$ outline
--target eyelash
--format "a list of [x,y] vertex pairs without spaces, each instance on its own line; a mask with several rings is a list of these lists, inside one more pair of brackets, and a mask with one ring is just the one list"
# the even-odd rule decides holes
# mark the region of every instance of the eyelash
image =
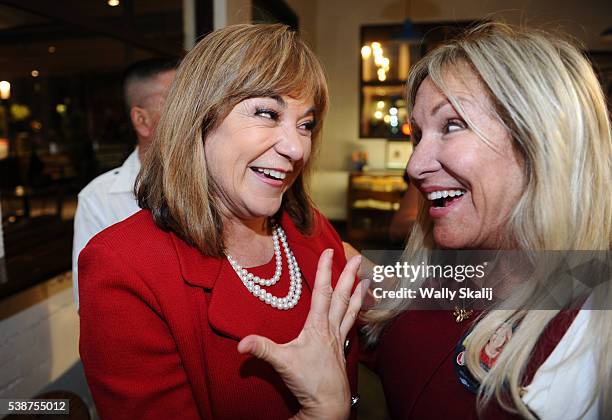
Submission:
[[[456,131],[459,131],[463,129],[468,128],[464,121],[457,119],[450,119],[445,122],[443,129],[443,134],[451,134]],[[412,125],[412,137],[413,145],[416,147],[419,143],[421,139],[422,134],[420,130],[416,126]],[[449,127],[454,125],[458,126],[460,130],[449,131]]]
[[313,120],[302,123],[301,126],[306,130],[310,132],[312,132],[314,129],[316,125],[316,122]]
[[[255,114],[255,115],[260,116],[264,118],[270,119],[274,121],[278,120],[279,114],[279,113],[273,110],[265,108],[257,108]],[[269,114],[269,117],[263,115],[265,114]]]
[[466,128],[466,124],[461,120],[457,119],[448,119],[444,126],[444,134],[449,134],[453,132],[458,130],[450,131],[449,128],[450,126],[455,125],[459,127],[459,130],[461,130]]
[[[279,118],[279,113],[273,110],[265,108],[257,108],[254,114],[263,118],[269,119],[276,122]],[[311,120],[300,124],[300,127],[310,132],[314,130],[316,123],[314,120]],[[264,114],[269,114],[269,116],[265,116]]]

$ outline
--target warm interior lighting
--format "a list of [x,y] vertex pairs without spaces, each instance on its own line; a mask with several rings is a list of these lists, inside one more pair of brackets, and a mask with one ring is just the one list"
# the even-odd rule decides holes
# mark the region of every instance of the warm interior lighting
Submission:
[[374,117],[377,119],[382,119],[383,117],[383,113],[381,111],[377,111],[374,113]]
[[385,102],[381,100],[377,102],[377,108],[379,109],[383,109],[385,106]]
[[[371,42],[371,52],[374,57],[374,64],[378,67],[377,74],[379,81],[386,81],[386,74],[390,68],[390,59],[384,56],[384,52],[380,43],[378,42]],[[365,47],[362,50],[362,57],[363,55],[363,50]]]
[[4,100],[8,100],[10,98],[10,94],[11,84],[7,81],[0,81],[0,99]]
[[403,134],[407,136],[411,135],[411,128],[409,123],[404,123],[401,128]]
[[119,0],[108,0],[107,4],[112,7],[114,7],[119,6],[120,2]]
[[371,47],[370,47],[366,45],[361,48],[361,54],[363,59],[366,60],[370,58],[372,52]]
[[66,111],[67,108],[65,104],[57,104],[56,108],[56,112],[61,115],[63,115]]
[[10,114],[12,119],[16,121],[23,121],[27,119],[31,116],[31,110],[27,105],[23,104],[15,103],[10,104]]
[[56,51],[56,47],[52,45],[48,47],[48,51],[50,54],[54,54]]
[[39,71],[37,70],[32,70],[31,72],[31,76],[35,78],[39,76]]
[[6,159],[9,155],[9,143],[8,139],[4,138],[0,138],[0,160]]

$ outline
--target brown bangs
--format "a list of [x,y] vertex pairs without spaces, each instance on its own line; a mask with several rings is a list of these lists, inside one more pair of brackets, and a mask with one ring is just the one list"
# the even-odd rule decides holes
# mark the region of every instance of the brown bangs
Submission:
[[151,210],[156,224],[163,229],[172,231],[197,248],[205,255],[220,257],[224,256],[223,227],[219,194],[209,176],[204,148],[207,136],[220,124],[237,104],[246,99],[256,97],[286,96],[313,102],[316,123],[312,135],[311,157],[294,183],[285,194],[279,213],[286,212],[300,231],[307,235],[313,226],[313,212],[304,177],[311,169],[328,103],[328,91],[323,70],[316,56],[293,30],[282,24],[245,25],[229,26],[208,34],[187,54],[177,72],[156,131],[156,135],[139,176],[138,197],[140,207]]
[[[238,62],[230,66],[236,70],[229,92],[232,92],[232,98],[227,102],[233,106],[248,97],[263,96],[277,96],[284,95],[299,99],[312,99],[317,120],[320,121],[327,108],[328,96],[326,81],[321,65],[316,57],[293,30],[283,25],[254,25],[260,27],[262,32],[255,30],[255,36],[251,36],[243,48],[243,54],[238,56],[243,58]],[[270,36],[270,28],[274,28],[273,36]]]

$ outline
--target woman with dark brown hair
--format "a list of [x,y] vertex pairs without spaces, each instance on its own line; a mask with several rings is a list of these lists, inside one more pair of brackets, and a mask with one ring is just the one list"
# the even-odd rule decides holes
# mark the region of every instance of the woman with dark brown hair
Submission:
[[[183,60],[173,81],[154,140],[137,181],[137,195],[142,211],[95,236],[81,254],[79,262],[81,332],[80,351],[88,382],[101,417],[114,419],[285,418],[308,411],[308,404],[299,404],[271,367],[264,362],[237,351],[237,343],[248,334],[261,334],[283,343],[297,338],[315,343],[322,327],[332,330],[330,346],[344,343],[358,310],[361,287],[349,305],[349,298],[359,258],[354,258],[341,276],[346,261],[340,239],[323,216],[312,207],[303,179],[317,144],[328,100],[326,81],[318,60],[297,35],[284,25],[236,25],[206,35]],[[356,387],[356,345],[346,354],[348,378],[339,385],[347,393]],[[344,376],[344,359],[317,358],[318,367]],[[324,308],[330,304],[338,315],[321,320],[317,315],[317,303]],[[318,259],[322,270],[333,274],[320,277],[315,286]],[[332,299],[331,284],[338,282],[337,292]]]

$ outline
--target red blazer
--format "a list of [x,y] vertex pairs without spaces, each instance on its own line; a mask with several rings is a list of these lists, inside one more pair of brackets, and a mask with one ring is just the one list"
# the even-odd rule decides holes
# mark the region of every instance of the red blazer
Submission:
[[[299,303],[290,311],[279,311],[255,298],[244,287],[226,260],[206,257],[172,233],[163,231],[154,224],[150,211],[140,211],[128,219],[105,230],[93,238],[79,257],[80,327],[80,352],[87,379],[101,419],[154,419],[287,418],[299,411],[299,404],[269,365],[248,355],[240,355],[236,348],[240,339],[250,334],[260,334],[279,342],[287,342],[297,336],[306,319],[319,255],[326,248],[334,248],[333,278],[335,282],[346,262],[340,239],[324,217],[317,213],[313,236],[303,237],[286,215],[280,220],[303,275],[303,292]],[[353,393],[356,389],[358,345],[353,345],[346,360]],[[286,261],[283,257],[283,279],[269,291],[283,296],[289,288]],[[268,265],[251,270],[256,274],[271,276],[274,265],[273,258]],[[350,339],[357,340],[353,331]]]

